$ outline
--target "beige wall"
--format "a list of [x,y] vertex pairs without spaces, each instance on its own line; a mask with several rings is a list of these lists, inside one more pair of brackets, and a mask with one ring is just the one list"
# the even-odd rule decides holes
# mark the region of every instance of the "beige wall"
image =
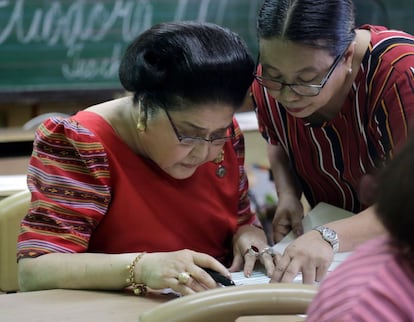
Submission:
[[258,131],[244,131],[245,142],[246,160],[246,165],[253,164],[257,164],[261,166],[268,167],[269,164],[267,156],[267,148],[266,150],[267,143]]

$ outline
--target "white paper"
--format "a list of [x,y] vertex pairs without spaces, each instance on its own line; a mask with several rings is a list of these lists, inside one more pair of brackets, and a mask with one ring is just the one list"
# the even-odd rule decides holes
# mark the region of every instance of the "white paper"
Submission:
[[[324,203],[320,203],[310,211],[304,218],[302,222],[305,232],[309,231],[316,226],[324,224],[333,221],[345,218],[353,215],[352,213],[343,209]],[[263,270],[258,270],[253,272],[251,277],[245,277],[243,272],[236,272],[232,273],[232,278],[236,285],[259,284],[265,284],[270,282],[270,278],[266,276]],[[280,242],[273,246],[274,250],[282,254],[286,248],[294,238],[293,232],[291,232],[283,238]],[[341,253],[336,253],[332,262],[328,270],[328,273],[334,270],[351,252],[343,252]],[[293,281],[295,283],[302,283],[302,275],[300,272]]]

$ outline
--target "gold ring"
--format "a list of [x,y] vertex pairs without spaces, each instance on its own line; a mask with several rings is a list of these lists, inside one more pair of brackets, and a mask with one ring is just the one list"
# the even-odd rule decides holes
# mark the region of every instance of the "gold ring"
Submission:
[[182,284],[187,284],[190,279],[191,275],[187,272],[182,272],[178,274],[177,278],[179,283]]
[[256,246],[252,245],[244,252],[244,255],[249,255],[257,257],[260,255],[259,249]]

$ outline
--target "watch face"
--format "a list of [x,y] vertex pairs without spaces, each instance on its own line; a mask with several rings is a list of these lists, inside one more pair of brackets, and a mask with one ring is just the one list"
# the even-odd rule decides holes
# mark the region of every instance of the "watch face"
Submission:
[[329,229],[325,229],[323,234],[325,238],[329,240],[329,241],[333,241],[336,237],[336,233],[333,231]]
[[339,242],[337,233],[333,230],[327,227],[323,226],[317,226],[319,227],[315,227],[314,229],[320,232],[323,239],[331,245],[333,249],[334,253],[338,252],[339,248]]

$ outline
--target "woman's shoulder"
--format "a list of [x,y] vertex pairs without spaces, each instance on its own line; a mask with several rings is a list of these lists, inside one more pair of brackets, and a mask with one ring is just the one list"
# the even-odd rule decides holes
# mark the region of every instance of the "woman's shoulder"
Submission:
[[81,111],[76,114],[72,116],[64,118],[60,117],[52,117],[44,121],[36,131],[36,136],[39,138],[47,139],[47,138],[60,141],[69,141],[74,139],[78,140],[87,141],[92,141],[97,140],[94,136],[93,131],[87,127],[82,124],[82,120],[86,120],[99,123],[99,117],[93,113],[84,111]]
[[403,30],[395,29],[380,25],[366,24],[364,24],[357,28],[357,30],[368,30],[374,37],[383,38],[388,38],[393,35],[398,36],[402,36],[410,38],[414,38],[414,35],[412,35],[408,33]]
[[[68,158],[79,159],[97,158],[97,156],[102,156],[98,158],[106,159],[106,153],[104,145],[102,141],[88,126],[93,122],[97,122],[95,126],[99,126],[103,122],[95,113],[81,111],[74,115],[66,118],[56,117],[49,118],[39,126],[35,134],[35,139],[33,148],[37,155],[46,155],[51,158],[64,160]],[[87,126],[83,125],[85,118],[93,120],[86,122]]]
[[359,28],[361,30],[366,30],[370,32],[370,45],[372,53],[381,52],[395,52],[395,48],[407,46],[411,47],[414,46],[414,36],[402,30],[392,29],[383,26],[371,25],[364,25]]
[[376,86],[377,90],[386,90],[392,87],[394,83],[405,80],[405,74],[412,69],[414,62],[414,55],[411,54],[414,50],[414,36],[399,30],[395,30],[380,26],[370,25],[360,26],[360,30],[366,30],[370,32],[370,38],[369,45],[364,54],[361,65],[359,81],[368,82],[383,82],[387,86]]

